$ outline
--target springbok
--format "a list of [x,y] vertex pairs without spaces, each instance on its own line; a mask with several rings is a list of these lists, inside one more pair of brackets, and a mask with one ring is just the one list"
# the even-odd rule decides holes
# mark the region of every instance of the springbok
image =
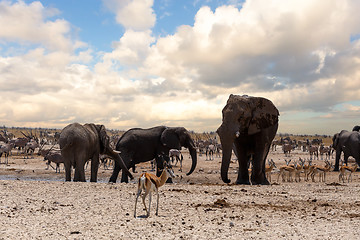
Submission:
[[312,181],[315,182],[315,180],[314,178],[317,173],[319,173],[319,183],[322,179],[323,182],[325,182],[326,176],[326,172],[329,172],[331,169],[332,165],[326,160],[325,161],[326,164],[325,167],[316,165],[310,167],[311,171],[310,176],[311,174]]
[[303,166],[304,174],[304,180],[307,181],[308,181],[308,178],[311,170],[312,164],[312,160],[308,160],[308,164]]
[[[156,216],[158,215],[159,197],[158,188],[164,185],[166,181],[169,177],[174,178],[175,176],[173,170],[170,165],[165,162],[167,161],[164,161],[164,168],[159,178],[155,175],[150,173],[142,173],[138,181],[138,188],[135,203],[134,216],[136,219],[136,209],[138,198],[143,190],[144,190],[144,194],[142,196],[142,201],[144,205],[145,209],[147,213],[146,217],[150,217],[151,198],[151,194],[154,190],[156,192],[157,196]],[[149,207],[148,210],[145,203],[145,199],[148,194],[149,196]]]
[[300,182],[301,181],[300,174],[302,171],[304,167],[305,161],[306,160],[302,160],[300,157],[298,161],[299,162],[295,168],[294,166],[295,172],[294,170],[295,176],[295,180],[296,182]]
[[285,160],[286,164],[286,165],[281,166],[279,169],[280,169],[279,174],[277,180],[278,182],[279,180],[280,174],[282,177],[283,182],[285,182],[285,172],[289,173],[288,174],[288,178],[287,180],[288,182],[292,181],[292,174],[294,173],[297,166],[296,162],[294,165],[290,166],[289,165],[290,161],[291,163],[291,158],[289,161]]
[[273,168],[276,168],[275,162],[271,159],[268,161],[269,165],[265,167],[265,171],[266,177],[271,183],[271,175]]
[[342,178],[343,182],[345,182],[345,178],[346,172],[349,172],[348,181],[349,182],[351,178],[352,181],[352,173],[356,171],[358,167],[357,163],[354,163],[356,164],[352,167],[351,167],[345,165],[341,166],[340,171],[339,178],[339,182]]

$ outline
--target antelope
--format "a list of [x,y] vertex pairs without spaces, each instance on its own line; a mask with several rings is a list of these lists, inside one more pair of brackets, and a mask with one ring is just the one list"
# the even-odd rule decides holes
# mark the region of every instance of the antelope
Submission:
[[18,151],[17,154],[20,155],[20,150],[25,148],[25,146],[29,140],[28,138],[22,137],[20,138],[18,138],[10,140],[10,143],[14,143],[14,148],[18,147]]
[[14,144],[12,143],[6,143],[4,144],[0,144],[0,164],[1,162],[1,157],[4,152],[4,154],[5,164],[8,165],[8,157],[11,152],[11,151],[14,146]]
[[295,167],[294,165],[295,172],[294,170],[295,176],[295,180],[296,182],[300,182],[301,181],[300,176],[301,171],[302,171],[304,166],[305,160],[302,160],[300,157],[299,160],[299,165],[298,163]]
[[325,154],[325,159],[329,159],[328,158],[330,159],[331,148],[328,146],[324,146],[324,144],[321,144],[319,150],[321,157],[322,160],[323,158],[323,154]]
[[275,163],[272,159],[270,160],[269,161],[269,166],[266,166],[265,169],[266,178],[271,181],[271,173],[274,167],[275,169],[276,167]]
[[49,151],[44,157],[44,161],[47,161],[47,166],[46,170],[48,170],[50,165],[54,170],[54,168],[51,164],[51,162],[54,162],[56,164],[56,168],[55,169],[56,173],[60,172],[60,163],[64,163],[64,160],[60,152],[58,151]]
[[308,148],[309,154],[310,154],[310,158],[312,161],[312,157],[313,155],[317,157],[318,160],[318,146],[314,146],[310,145]]
[[[170,165],[168,165],[164,160],[164,168],[159,178],[155,175],[150,173],[142,173],[138,181],[138,188],[135,203],[134,216],[136,219],[136,209],[138,198],[143,190],[144,190],[144,194],[142,196],[142,201],[144,205],[145,209],[147,213],[146,217],[150,217],[151,198],[151,194],[154,190],[156,192],[157,196],[156,217],[158,214],[159,197],[158,188],[164,185],[166,181],[169,177],[174,178],[175,176],[173,170]],[[148,210],[145,203],[145,199],[148,194],[149,196],[149,207]]]
[[340,171],[339,178],[339,182],[341,178],[342,179],[344,183],[345,182],[346,172],[350,172],[349,176],[348,177],[348,182],[349,182],[351,178],[352,181],[352,173],[356,171],[358,167],[358,165],[356,164],[352,167],[350,167],[345,165],[341,166]]
[[214,160],[214,153],[216,149],[214,148],[216,148],[215,145],[211,144],[207,146],[206,149],[206,160],[208,160],[208,154],[209,156],[209,161]]
[[179,161],[180,163],[180,167],[179,171],[182,172],[182,166],[183,156],[179,150],[175,149],[170,149],[169,152],[169,156],[171,159],[173,164],[174,160],[175,157],[176,161],[176,162],[174,166],[176,166]]
[[287,165],[284,165],[280,167],[280,170],[277,181],[279,181],[280,174],[282,177],[283,182],[285,182],[285,172],[288,172],[288,182],[292,181],[292,175],[295,171],[295,169],[297,166],[296,162],[293,167],[288,165],[289,164],[291,160],[290,161],[286,161],[285,159]]
[[290,168],[294,168],[294,177],[296,182],[301,181],[300,178],[300,174],[303,168],[305,161],[304,161],[300,158],[298,159],[299,163],[292,164],[288,164],[291,162],[291,159],[288,161],[285,160],[287,166],[292,167]]
[[311,173],[310,174],[313,182],[315,181],[314,178],[317,173],[319,173],[319,183],[322,179],[324,183],[325,182],[326,174],[326,172],[329,172],[332,166],[326,159],[325,162],[326,163],[325,167],[321,166],[314,165],[311,169]]
[[277,145],[281,145],[281,141],[279,140],[273,140],[272,142],[272,146],[271,144],[272,148],[271,146],[272,151],[276,151],[276,147]]
[[312,164],[312,160],[308,160],[308,164],[303,166],[304,174],[304,180],[307,181],[308,181],[308,179],[312,165],[310,164]]
[[100,162],[99,167],[100,169],[100,165],[104,164],[103,165],[105,170],[108,170],[109,168],[109,166],[114,165],[111,158],[110,159],[107,155],[103,154],[100,154],[99,157]]
[[290,153],[293,148],[291,144],[284,144],[282,147],[283,151],[285,155],[286,156],[290,156]]
[[26,143],[25,147],[25,151],[23,152],[25,152],[24,159],[26,154],[26,158],[28,158],[28,154],[30,153],[32,159],[33,157],[33,153],[35,152],[35,148],[39,147],[39,143],[36,140],[32,139],[30,141]]

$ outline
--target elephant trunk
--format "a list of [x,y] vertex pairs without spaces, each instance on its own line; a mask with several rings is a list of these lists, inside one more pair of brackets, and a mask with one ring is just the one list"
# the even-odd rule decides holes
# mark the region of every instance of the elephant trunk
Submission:
[[109,150],[105,153],[108,155],[117,163],[118,163],[123,171],[126,172],[127,175],[132,179],[133,179],[133,176],[132,175],[126,166],[123,160],[118,153],[111,149],[107,149]]
[[195,170],[197,163],[197,152],[195,147],[194,144],[190,144],[188,148],[192,159],[192,165],[190,171],[185,175],[189,175]]
[[235,140],[235,138],[239,136],[239,132],[235,130],[236,131],[231,131],[224,126],[220,126],[218,130],[217,131],[220,137],[220,139],[222,147],[222,154],[221,173],[221,177],[224,183],[229,183],[231,182],[229,178],[228,177],[228,171],[231,159],[232,154],[233,144]]
[[224,144],[222,141],[222,148],[223,154],[222,154],[221,173],[221,177],[224,183],[230,183],[230,179],[228,177],[228,171],[231,159],[232,151],[232,142],[228,142]]

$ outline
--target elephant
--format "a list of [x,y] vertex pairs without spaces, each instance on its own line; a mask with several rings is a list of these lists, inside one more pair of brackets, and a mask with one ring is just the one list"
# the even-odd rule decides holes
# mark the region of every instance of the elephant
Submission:
[[118,166],[122,168],[124,172],[133,179],[132,175],[117,152],[112,149],[109,144],[109,136],[108,136],[104,125],[86,124],[82,125],[78,123],[72,123],[65,127],[61,132],[59,140],[61,154],[64,159],[66,181],[71,181],[71,167],[75,167],[75,172],[73,181],[79,181],[84,182],[86,181],[85,176],[84,166],[87,161],[91,159],[91,182],[96,182],[99,163],[99,154],[105,154],[114,159]]
[[352,130],[353,131],[360,131],[360,126],[359,125],[355,125]]
[[230,183],[230,179],[228,179],[228,171],[232,153],[232,149],[238,158],[239,168],[236,184],[250,184],[249,178],[248,167],[249,161],[252,160],[252,165],[251,184],[257,184],[266,185],[270,184],[265,175],[265,163],[270,147],[278,129],[279,111],[270,100],[260,97],[254,97],[245,95],[241,96],[231,94],[226,105],[222,111],[222,124],[217,130],[217,134],[219,135],[222,147],[221,177],[224,183]]
[[333,143],[333,147],[336,151],[336,157],[334,171],[339,171],[339,164],[340,158],[342,151],[344,154],[344,161],[347,166],[348,157],[350,156],[354,157],[358,165],[360,165],[360,132],[356,131],[352,131],[350,132],[346,130],[342,130],[341,132],[335,134],[332,139]]
[[[176,149],[180,150],[183,147],[188,148],[192,159],[191,170],[186,174],[189,175],[195,170],[197,162],[197,154],[195,145],[188,131],[183,127],[175,127],[157,126],[149,129],[134,128],[125,132],[118,141],[116,145],[116,150],[121,151],[120,155],[128,168],[132,167],[139,163],[153,160],[155,157],[157,164],[157,175],[160,175],[159,169],[163,168],[161,162],[158,157],[160,155],[164,155],[169,156],[169,149]],[[110,178],[110,182],[116,182],[120,170],[119,164],[115,163],[112,175]],[[128,182],[128,178],[126,172],[122,172],[121,182]]]

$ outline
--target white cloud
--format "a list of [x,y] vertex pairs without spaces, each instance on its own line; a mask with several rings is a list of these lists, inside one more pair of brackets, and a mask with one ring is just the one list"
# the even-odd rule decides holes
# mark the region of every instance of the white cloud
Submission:
[[125,66],[131,65],[139,67],[138,66],[143,63],[144,59],[148,56],[150,49],[150,45],[154,42],[154,38],[151,35],[150,31],[137,32],[132,30],[127,30],[122,37],[119,42],[113,42],[113,46],[114,50],[110,53],[104,54],[104,61],[111,60],[116,61]]
[[153,4],[153,0],[103,0],[104,4],[108,7],[108,9],[116,13],[116,21],[127,29],[131,29],[137,31],[142,31],[147,30],[151,28],[155,25],[156,20],[156,16],[152,8]]
[[53,21],[46,20],[46,18],[54,16],[59,13],[56,9],[46,8],[38,1],[33,2],[28,5],[24,2],[20,1],[13,3],[10,1],[0,1],[0,40],[15,42],[35,44],[42,44],[51,50],[57,50],[68,51],[72,49],[72,43],[66,36],[70,30],[70,26],[67,21],[60,19]]
[[[0,14],[0,29],[5,29],[0,35],[0,43],[16,42],[21,45],[28,42],[37,45],[24,53],[13,56],[0,56],[0,99],[6,106],[0,114],[0,121],[7,125],[55,126],[62,127],[72,121],[87,122],[100,122],[111,128],[126,129],[133,127],[149,127],[162,124],[172,126],[181,125],[196,131],[215,131],[221,121],[221,111],[230,93],[245,94],[268,97],[277,105],[281,113],[280,130],[306,133],[309,117],[298,118],[306,121],[298,124],[303,130],[293,130],[296,125],[290,115],[312,115],[313,129],[317,128],[324,132],[330,131],[324,117],[337,115],[334,106],[342,106],[342,113],[354,113],[358,107],[341,104],[360,100],[360,89],[358,85],[360,78],[360,41],[350,41],[350,37],[360,33],[360,16],[356,12],[360,7],[359,1],[312,1],[308,0],[294,1],[265,1],[255,0],[245,2],[241,9],[231,6],[222,6],[213,11],[208,7],[202,7],[195,16],[194,26],[185,25],[179,26],[174,34],[162,37],[155,37],[151,30],[156,22],[156,16],[152,8],[154,1],[126,0],[122,1],[104,0],[105,5],[115,13],[118,23],[124,25],[125,35],[112,43],[113,52],[93,53],[84,42],[72,39],[70,24],[64,20],[47,20],[48,15],[56,16],[56,9],[46,9],[38,2],[27,4],[23,2],[14,3],[0,2],[0,11],[6,9],[6,14]],[[99,54],[101,59],[91,67],[85,64],[94,61],[92,54]],[[19,23],[3,25],[3,20],[16,21],[15,15],[20,14]],[[357,119],[355,114],[348,114],[347,124]],[[27,28],[22,30],[21,21]]]

